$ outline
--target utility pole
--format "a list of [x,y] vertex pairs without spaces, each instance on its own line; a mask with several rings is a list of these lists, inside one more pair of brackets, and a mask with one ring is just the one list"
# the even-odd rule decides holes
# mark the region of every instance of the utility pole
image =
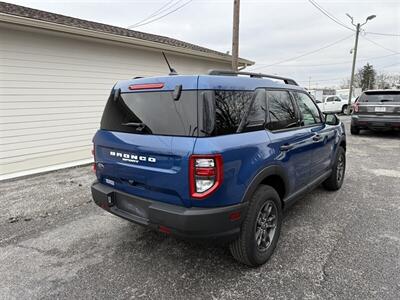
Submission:
[[232,44],[232,70],[234,71],[238,71],[238,66],[239,46],[239,25],[240,5],[240,0],[234,0],[233,19],[233,23]]
[[346,112],[349,116],[351,109],[352,102],[351,104],[351,102],[353,91],[354,77],[356,60],[358,44],[358,40],[360,29],[360,23],[357,23],[356,28],[356,32],[355,45],[353,51],[353,58],[351,75],[349,91],[349,96],[348,101],[347,112]]
[[348,14],[346,14],[351,20],[352,25],[355,26],[356,30],[355,45],[353,51],[353,58],[351,76],[349,89],[349,93],[347,111],[346,113],[349,115],[351,110],[351,105],[352,105],[351,101],[353,92],[354,78],[355,68],[357,53],[358,45],[358,41],[360,30],[360,28],[364,25],[370,20],[371,20],[377,16],[375,15],[371,15],[367,17],[365,22],[362,24],[359,23],[355,24],[354,23],[353,17]]

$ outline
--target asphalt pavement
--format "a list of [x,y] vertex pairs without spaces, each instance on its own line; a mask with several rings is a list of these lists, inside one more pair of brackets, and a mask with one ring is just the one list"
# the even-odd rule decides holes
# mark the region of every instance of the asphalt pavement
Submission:
[[[127,299],[131,298],[176,299],[400,299],[400,133],[382,133],[364,132],[357,136],[348,135],[346,178],[342,189],[337,192],[329,192],[320,187],[298,202],[286,212],[281,236],[276,251],[268,263],[258,268],[249,268],[238,263],[232,258],[227,248],[219,245],[183,241],[141,227],[111,215],[97,207],[91,200],[89,185],[95,179],[88,166],[68,169],[0,183],[0,299]],[[348,130],[350,119],[342,117]]]

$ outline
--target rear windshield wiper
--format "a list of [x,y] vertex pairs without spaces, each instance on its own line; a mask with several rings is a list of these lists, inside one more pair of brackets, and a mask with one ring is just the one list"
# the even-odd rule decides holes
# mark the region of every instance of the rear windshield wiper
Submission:
[[129,122],[125,123],[120,124],[124,126],[136,127],[135,129],[140,132],[142,132],[146,128],[149,133],[152,133],[150,129],[145,123],[135,122]]

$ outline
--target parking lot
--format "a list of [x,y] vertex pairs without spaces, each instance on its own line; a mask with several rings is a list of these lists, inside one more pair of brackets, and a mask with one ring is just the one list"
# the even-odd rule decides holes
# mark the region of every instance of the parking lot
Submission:
[[[344,185],[339,192],[328,192],[319,187],[287,211],[280,240],[272,259],[262,267],[253,269],[239,264],[233,259],[226,247],[183,241],[148,230],[104,212],[92,202],[89,187],[94,178],[89,166],[70,169],[0,183],[0,299],[21,299],[128,298],[179,299],[204,298],[291,299],[295,298],[346,299],[400,299],[400,134],[364,132],[357,136],[347,135],[347,171]],[[342,117],[348,131],[350,118]]]

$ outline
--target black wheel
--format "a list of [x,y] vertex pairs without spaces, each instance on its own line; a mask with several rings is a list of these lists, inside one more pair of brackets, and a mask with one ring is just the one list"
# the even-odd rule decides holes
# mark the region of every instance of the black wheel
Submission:
[[254,267],[264,264],[271,256],[276,246],[280,233],[282,222],[282,210],[281,201],[277,192],[271,186],[261,185],[256,191],[250,201],[246,216],[242,224],[239,238],[230,245],[230,250],[235,259],[247,265]]
[[343,105],[341,113],[344,114],[348,113],[347,112],[347,109],[348,105]]
[[323,184],[324,188],[328,190],[336,190],[340,189],[343,183],[344,178],[345,174],[346,160],[345,151],[343,147],[339,147],[336,159],[332,169],[332,172],[329,178],[324,181]]
[[358,135],[360,133],[360,129],[358,127],[351,125],[350,130],[351,134],[354,135]]

